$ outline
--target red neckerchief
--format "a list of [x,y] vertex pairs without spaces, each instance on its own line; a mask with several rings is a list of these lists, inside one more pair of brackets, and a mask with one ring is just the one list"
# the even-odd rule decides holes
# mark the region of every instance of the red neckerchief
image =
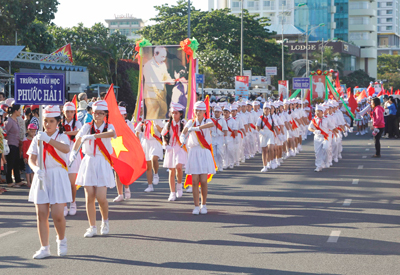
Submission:
[[[46,169],[46,158],[47,154],[45,153],[49,153],[57,162],[61,164],[62,167],[68,171],[67,166],[64,160],[58,155],[53,146],[47,143],[43,142],[43,161],[45,169]],[[55,139],[56,140],[59,134],[59,131]]]
[[218,123],[218,120],[221,118],[215,119],[211,118],[211,119],[215,125],[217,129],[218,129],[223,132],[222,125]]
[[[105,146],[101,139],[102,138],[96,138],[94,141],[94,150],[93,154],[95,157],[96,153],[96,146],[98,146],[100,151],[108,162],[109,162],[112,167],[113,163],[111,157],[111,156]],[[95,134],[99,134],[100,132],[100,130],[99,129],[95,129]],[[92,123],[88,123],[91,125],[92,125]]]
[[327,140],[329,135],[324,131],[320,128],[320,124],[322,123],[322,117],[320,120],[318,124],[317,125],[316,118],[317,118],[316,116],[313,120],[312,118],[312,122],[315,128],[320,131],[322,135],[323,135],[325,140]]
[[177,122],[175,126],[173,126],[173,121],[171,126],[173,133],[173,135],[171,141],[172,139],[172,145],[174,145],[175,144],[178,139],[179,141],[179,125]]

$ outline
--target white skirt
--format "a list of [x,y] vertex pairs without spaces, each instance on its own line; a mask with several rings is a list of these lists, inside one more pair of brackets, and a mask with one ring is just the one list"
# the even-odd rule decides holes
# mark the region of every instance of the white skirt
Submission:
[[186,166],[186,171],[185,169],[186,174],[192,175],[209,174],[215,174],[216,172],[214,164],[213,158],[210,151],[208,149],[204,149],[199,146],[194,146],[196,147],[189,148],[188,160]]
[[68,173],[65,169],[61,167],[46,169],[45,172],[45,177],[43,181],[43,190],[40,189],[40,185],[39,180],[36,174],[34,175],[32,185],[29,193],[29,197],[28,201],[33,202],[36,204],[60,204],[70,202],[72,202],[72,195],[71,184],[69,180]]
[[268,145],[275,144],[275,137],[273,132],[268,129],[264,128],[265,129],[260,130],[259,139],[260,137],[260,146],[263,147],[267,147]]
[[185,150],[178,145],[176,145],[166,150],[163,166],[165,168],[176,168],[177,165],[180,164],[186,165],[187,161],[188,155]]
[[70,168],[69,164],[70,165],[69,157],[72,151],[67,154],[68,172],[70,174],[77,174],[79,170],[80,165],[82,160],[80,152],[79,151],[78,155]]
[[153,158],[153,156],[157,156],[161,161],[163,158],[163,150],[162,146],[158,141],[154,139],[155,140],[142,139],[142,140],[141,144],[145,154],[146,161],[151,161]]
[[85,155],[81,163],[76,181],[76,185],[84,186],[88,186],[105,187],[111,188],[115,187],[115,182],[113,170],[110,164],[100,152],[94,156]]

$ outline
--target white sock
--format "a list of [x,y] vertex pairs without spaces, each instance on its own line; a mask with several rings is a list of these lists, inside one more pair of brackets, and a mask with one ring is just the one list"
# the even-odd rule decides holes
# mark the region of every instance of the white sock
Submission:
[[50,245],[46,246],[42,246],[41,249],[49,251],[50,247]]
[[109,221],[109,219],[103,220],[102,218],[102,222],[105,223]]
[[202,207],[206,207],[206,204],[201,204]]
[[96,226],[90,226],[90,228],[96,229]]
[[158,177],[158,173],[156,173],[153,175]]

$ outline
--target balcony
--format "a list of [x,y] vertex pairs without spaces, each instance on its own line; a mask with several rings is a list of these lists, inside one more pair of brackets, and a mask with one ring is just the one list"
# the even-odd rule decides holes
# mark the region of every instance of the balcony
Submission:
[[358,46],[363,47],[376,47],[377,45],[377,41],[373,40],[352,40],[352,42]]
[[377,11],[373,9],[349,9],[349,16],[367,16],[376,17],[377,15]]
[[349,31],[360,31],[364,32],[365,31],[376,32],[377,30],[377,29],[376,25],[370,24],[349,24]]
[[377,49],[375,48],[362,48],[361,51],[361,56],[359,57],[364,58],[375,58],[376,60],[377,56]]

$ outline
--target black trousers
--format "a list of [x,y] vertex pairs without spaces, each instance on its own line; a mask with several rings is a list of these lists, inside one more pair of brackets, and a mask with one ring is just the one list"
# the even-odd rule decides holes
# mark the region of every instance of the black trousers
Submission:
[[400,138],[399,123],[400,120],[398,116],[396,116],[394,122],[394,135],[398,137],[399,138]]
[[7,164],[7,170],[6,179],[7,183],[13,183],[12,176],[12,171],[14,171],[14,176],[16,184],[21,182],[20,171],[20,163],[19,165],[20,158],[20,154],[19,147],[11,145],[9,145],[10,151],[10,153],[6,156]]
[[374,140],[376,152],[377,157],[378,156],[380,156],[381,147],[380,140],[384,131],[385,128],[378,128],[379,130],[378,134],[375,137],[374,135]]

